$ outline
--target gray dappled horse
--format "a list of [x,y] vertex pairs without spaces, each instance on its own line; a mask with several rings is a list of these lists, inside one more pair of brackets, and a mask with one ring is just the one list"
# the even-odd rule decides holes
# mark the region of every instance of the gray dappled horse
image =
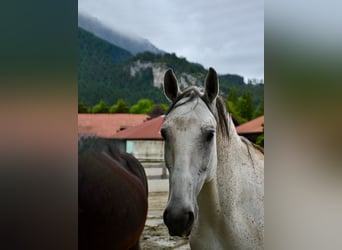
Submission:
[[164,91],[166,96],[172,103],[160,132],[165,140],[165,162],[170,174],[169,179],[169,196],[167,206],[164,212],[164,221],[168,228],[170,235],[186,236],[190,234],[190,245],[192,249],[263,249],[264,227],[264,151],[238,135],[230,115],[226,113],[224,105],[218,96],[219,90],[218,78],[214,69],[210,68],[206,79],[204,93],[198,87],[189,87],[182,93],[179,89],[176,78],[171,69],[167,71],[164,78]]

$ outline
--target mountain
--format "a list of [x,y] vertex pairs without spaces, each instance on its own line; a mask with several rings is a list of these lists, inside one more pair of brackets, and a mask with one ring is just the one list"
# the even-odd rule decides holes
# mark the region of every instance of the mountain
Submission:
[[135,54],[147,51],[158,54],[164,52],[156,47],[150,42],[146,39],[130,34],[124,33],[109,27],[102,23],[97,19],[78,12],[78,26],[86,30],[100,38],[106,41],[116,45],[126,50],[135,55]]
[[[104,40],[100,39],[91,33],[81,28],[78,28],[78,37],[79,55],[81,55],[79,58],[79,67],[82,69],[96,63],[98,64],[100,59],[100,64],[111,66],[111,64],[117,64],[133,56],[129,51],[128,51],[108,42]],[[96,69],[89,69],[89,71],[93,71]]]
[[[191,85],[195,85],[203,88],[204,81],[208,70],[198,63],[193,63],[189,62],[184,58],[177,57],[175,53],[155,54],[148,52],[143,52],[129,59],[125,63],[125,68],[130,71],[131,76],[135,76],[140,72],[147,70],[152,71],[152,79],[148,79],[155,88],[162,89],[163,83],[164,75],[168,68],[172,68],[177,77],[181,90]],[[253,103],[255,107],[262,101],[264,94],[264,84],[246,84],[243,77],[235,74],[225,74],[219,75],[220,91],[222,96],[227,95],[233,88],[236,89],[236,94],[239,96],[246,92],[250,92],[253,97]]]
[[[185,58],[178,57],[173,53],[161,53],[157,54],[149,52],[135,54],[107,41],[80,27],[78,29],[79,62],[78,77],[78,88],[79,102],[83,102],[86,106],[92,106],[98,103],[102,99],[109,105],[115,104],[119,98],[123,98],[128,105],[134,105],[139,99],[146,98],[153,100],[156,103],[168,103],[163,93],[162,87],[164,75],[168,67],[173,69],[179,81],[182,90],[189,85],[203,86],[203,84],[207,71],[201,64],[188,62]],[[252,94],[255,108],[263,99],[264,84],[245,84],[242,76],[230,74],[219,75],[221,95],[226,95],[234,88],[239,97],[245,92],[249,92]]]

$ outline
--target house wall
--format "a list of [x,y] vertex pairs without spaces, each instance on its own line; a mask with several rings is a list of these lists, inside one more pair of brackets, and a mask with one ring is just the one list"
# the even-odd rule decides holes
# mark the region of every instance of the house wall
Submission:
[[160,140],[127,140],[126,145],[126,152],[133,154],[139,161],[144,162],[159,162],[164,161],[164,141]]

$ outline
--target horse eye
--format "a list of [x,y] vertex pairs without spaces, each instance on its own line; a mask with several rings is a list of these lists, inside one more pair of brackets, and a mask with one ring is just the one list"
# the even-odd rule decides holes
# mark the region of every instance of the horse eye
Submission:
[[207,133],[206,138],[209,143],[213,138],[215,133],[215,131],[214,130],[211,130],[207,131]]

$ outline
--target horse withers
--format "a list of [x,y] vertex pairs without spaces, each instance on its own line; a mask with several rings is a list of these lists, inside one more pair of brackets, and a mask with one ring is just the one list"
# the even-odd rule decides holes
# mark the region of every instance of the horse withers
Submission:
[[146,219],[148,203],[147,199],[148,193],[147,179],[144,170],[139,161],[129,154],[120,152],[113,146],[101,139],[88,137],[82,137],[79,139],[78,180],[78,196],[79,212],[78,221],[79,243],[79,249],[84,250],[102,249],[101,250],[112,249],[124,250],[131,249],[140,249],[139,244],[139,239],[144,227]]
[[264,151],[238,135],[230,115],[226,113],[225,106],[218,95],[219,91],[218,77],[214,69],[210,68],[206,79],[204,92],[193,86],[181,92],[176,78],[171,69],[167,71],[164,78],[164,91],[166,96],[172,103],[161,129],[161,134],[165,140],[165,162],[169,172],[169,196],[167,206],[163,214],[164,222],[168,228],[170,235],[185,236],[190,235],[190,245],[192,249],[263,249],[264,227]]

